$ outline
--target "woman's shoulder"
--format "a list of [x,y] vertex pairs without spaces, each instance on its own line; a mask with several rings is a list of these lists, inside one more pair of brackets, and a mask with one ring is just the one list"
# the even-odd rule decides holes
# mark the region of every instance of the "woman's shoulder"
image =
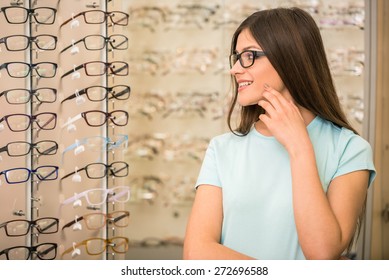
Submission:
[[347,148],[352,148],[360,150],[361,149],[371,149],[369,142],[364,138],[360,135],[357,134],[353,131],[349,129],[344,127],[340,127],[331,122],[327,120],[320,119],[323,125],[322,132],[327,130],[327,134],[330,134],[337,146],[340,151],[341,151]]

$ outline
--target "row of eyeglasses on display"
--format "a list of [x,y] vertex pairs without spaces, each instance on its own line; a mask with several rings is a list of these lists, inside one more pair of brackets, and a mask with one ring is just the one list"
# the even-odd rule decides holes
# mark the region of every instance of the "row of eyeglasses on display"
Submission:
[[[82,205],[82,197],[86,200],[89,209],[99,210],[99,206],[107,202],[124,203],[130,199],[130,188],[126,186],[118,186],[108,189],[89,189],[64,200],[59,207],[73,203],[74,208]],[[38,25],[52,25],[56,21],[57,9],[49,7],[24,8],[19,1],[14,5],[0,8],[0,12],[9,24],[26,24],[30,18],[30,23]],[[51,112],[43,112],[36,114],[10,114],[0,118],[0,131],[5,130],[6,126],[13,132],[22,132],[31,129],[34,123],[38,126],[38,131],[56,129],[57,113]],[[6,235],[11,237],[24,236],[31,232],[37,239],[39,234],[53,234],[58,232],[60,219],[53,217],[43,217],[31,221],[23,219],[11,220],[0,224],[0,229],[4,228]],[[35,36],[19,35],[6,36],[0,39],[0,46],[11,52],[27,51],[35,47],[36,56],[42,52],[56,50],[59,37],[49,34],[40,34]],[[24,61],[11,61],[0,64],[0,78],[4,71],[12,78],[27,78],[36,73],[38,79],[56,77],[58,64],[51,62],[28,63]],[[115,211],[110,213],[91,213],[78,217],[63,226],[62,230],[71,227],[74,231],[83,229],[80,221],[84,220],[87,229],[94,230],[102,229],[107,223],[116,227],[125,227],[129,223],[129,211]],[[64,99],[61,103],[74,99],[79,104],[87,99],[93,102],[108,100],[125,100],[129,98],[131,90],[128,85],[100,86],[93,85],[76,92]],[[115,34],[106,37],[99,34],[85,36],[63,48],[60,53],[70,51],[71,55],[78,53],[81,44],[89,51],[98,51],[108,47],[112,50],[123,50],[128,48],[128,39],[125,35]],[[57,101],[57,88],[41,87],[36,89],[12,88],[0,92],[0,98],[4,98],[11,105],[24,104],[37,101],[38,105],[45,103],[53,103]],[[109,246],[115,253],[125,253],[128,249],[128,238],[115,236],[109,239],[97,238],[90,238],[78,243],[73,242],[72,247],[63,251],[62,256],[72,251],[72,257],[80,254],[79,247],[84,246],[88,255],[101,255]],[[0,176],[9,184],[20,184],[28,181],[34,176],[40,181],[57,180],[59,167],[55,165],[42,165],[35,168],[11,168],[0,172]],[[86,24],[102,24],[124,26],[128,24],[129,15],[119,11],[90,10],[81,12],[62,23],[60,29],[69,23],[72,29],[80,25],[78,18],[83,18]],[[125,126],[128,122],[128,113],[122,109],[109,112],[98,110],[87,110],[69,119],[62,127],[71,128],[77,120],[84,119],[87,125],[93,127],[102,126],[108,122],[117,126]],[[6,153],[10,158],[24,156],[37,151],[37,158],[56,154],[59,146],[57,142],[50,140],[41,140],[34,143],[23,141],[13,141],[0,148],[0,153]],[[14,246],[0,251],[0,259],[57,259],[58,243],[42,243],[35,246]],[[128,63],[121,61],[106,62],[102,61],[88,61],[64,73],[61,78],[71,75],[73,80],[82,68],[87,76],[102,76],[106,74],[121,76],[128,76]],[[89,179],[101,179],[105,177],[124,177],[128,175],[128,163],[115,161],[110,164],[100,163],[93,163],[62,177],[62,179],[72,176],[72,182],[81,182],[79,172],[84,170]],[[110,137],[96,136],[97,141],[75,141],[75,148],[80,154],[86,147],[93,149],[100,148],[110,150],[117,148],[128,140],[128,135]],[[70,145],[63,153],[72,149]],[[34,201],[40,199],[33,197]]]

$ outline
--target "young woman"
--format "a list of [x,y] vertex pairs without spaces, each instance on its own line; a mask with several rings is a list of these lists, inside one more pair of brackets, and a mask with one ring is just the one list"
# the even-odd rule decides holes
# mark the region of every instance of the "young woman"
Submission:
[[[339,259],[344,251],[351,245],[359,220],[362,215],[368,187],[374,179],[375,173],[370,145],[354,131],[348,122],[340,106],[330,73],[319,29],[310,14],[298,8],[278,8],[254,13],[241,23],[232,38],[231,55],[231,74],[234,78],[235,92],[228,119],[231,132],[215,137],[209,144],[197,182],[196,196],[188,223],[184,246],[184,259]],[[231,126],[231,116],[237,102],[241,106],[240,123],[234,131]]]

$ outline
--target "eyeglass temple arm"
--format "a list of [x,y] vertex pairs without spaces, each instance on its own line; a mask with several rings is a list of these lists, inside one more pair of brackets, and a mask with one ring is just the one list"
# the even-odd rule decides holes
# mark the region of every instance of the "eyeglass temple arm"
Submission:
[[74,98],[78,96],[76,95],[81,95],[86,94],[86,90],[85,88],[80,91],[71,95],[65,99],[61,101],[61,104],[68,100],[74,99]]
[[130,192],[130,191],[129,187],[126,187],[126,190],[124,190],[116,194],[114,194],[110,197],[109,197],[108,201],[111,202],[118,198],[119,198],[125,195]]
[[81,114],[79,114],[77,115],[66,122],[66,123],[62,125],[62,129],[63,128],[82,118]]
[[[71,176],[72,174],[73,176],[76,172],[76,171],[74,171],[62,177],[60,180],[62,180]],[[86,169],[85,167],[82,168],[77,170],[77,173],[78,172],[79,172]]]
[[8,151],[8,149],[7,145],[1,148],[0,149],[0,153]]
[[78,218],[73,220],[73,221],[70,222],[66,224],[62,227],[62,230],[64,230],[64,229],[69,227],[75,224],[75,223],[80,221],[84,219],[84,217],[82,216]]
[[69,49],[70,48],[81,42],[85,40],[85,38],[83,38],[71,44],[63,49],[60,53],[62,53]]
[[85,196],[86,191],[79,193],[70,197],[62,202],[61,205],[66,205],[72,203],[81,198]]
[[59,28],[61,28],[65,25],[73,20],[79,16],[84,14],[86,12],[81,12],[77,14],[72,16],[72,17],[62,23]]
[[129,212],[127,212],[113,219],[112,222],[114,222],[114,223],[121,220],[122,219],[129,216]]
[[80,64],[80,65],[71,70],[70,70],[61,76],[61,79],[67,76],[68,75],[69,75],[80,69],[84,68],[84,64]]

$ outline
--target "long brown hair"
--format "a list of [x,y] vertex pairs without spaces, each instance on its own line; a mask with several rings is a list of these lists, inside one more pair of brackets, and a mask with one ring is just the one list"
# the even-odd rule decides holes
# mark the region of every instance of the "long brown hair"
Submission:
[[[327,120],[339,127],[344,127],[358,134],[348,121],[341,107],[334,85],[330,71],[320,31],[310,14],[299,8],[278,8],[259,11],[254,13],[242,22],[233,35],[230,54],[235,53],[238,36],[244,29],[248,29],[266,54],[268,59],[277,72],[296,103],[322,118]],[[237,81],[232,77],[234,93],[228,113],[228,127],[235,134],[241,136],[247,135],[253,125],[264,111],[260,106],[254,105],[242,107],[240,113],[240,122],[237,128],[233,129],[231,125],[231,120],[237,101]],[[357,224],[357,233],[349,244],[347,251],[349,252],[355,240],[359,235],[365,211],[365,204]]]
[[[350,125],[341,107],[333,82],[326,56],[320,32],[313,18],[301,8],[278,8],[259,11],[254,13],[242,22],[233,35],[230,54],[235,53],[238,36],[243,30],[248,29],[257,42],[265,52],[268,59],[279,75],[286,87],[297,104],[340,127],[345,127],[357,133],[355,129]],[[242,107],[240,114],[240,123],[236,129],[232,128],[231,123],[232,115],[237,102],[237,85],[235,79],[232,79],[234,92],[227,119],[230,130],[235,133],[246,135],[263,110],[260,106],[254,105]]]

